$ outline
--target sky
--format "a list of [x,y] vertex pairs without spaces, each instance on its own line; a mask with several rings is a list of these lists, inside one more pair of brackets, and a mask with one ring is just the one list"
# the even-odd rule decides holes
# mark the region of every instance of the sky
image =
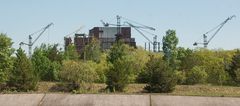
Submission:
[[[100,20],[111,23],[116,23],[116,14],[138,22],[142,24],[156,28],[156,31],[151,33],[158,35],[158,39],[161,43],[163,37],[168,29],[176,30],[176,34],[179,39],[179,46],[194,49],[193,42],[202,42],[202,35],[225,20],[230,16],[235,15],[237,17],[227,22],[222,29],[213,39],[208,46],[209,49],[223,49],[228,50],[240,48],[240,0],[0,0],[0,33],[5,33],[14,41],[13,47],[18,48],[20,42],[28,42],[28,35],[44,27],[48,24],[52,22],[54,23],[39,39],[34,45],[34,47],[39,46],[43,43],[51,43],[49,44],[57,43],[63,46],[64,44],[64,36],[74,31],[82,26],[84,26],[82,30],[78,33],[84,33],[88,34],[88,31],[94,27],[101,27],[103,26]],[[136,39],[137,45],[144,46],[144,42],[148,42],[145,38],[133,29],[132,30],[132,36]],[[153,35],[146,34],[151,40]],[[213,33],[212,33],[208,35],[209,39]],[[34,40],[38,34],[37,34],[33,36]],[[23,47],[26,51],[27,51],[27,47]],[[202,48],[202,45],[198,46]]]

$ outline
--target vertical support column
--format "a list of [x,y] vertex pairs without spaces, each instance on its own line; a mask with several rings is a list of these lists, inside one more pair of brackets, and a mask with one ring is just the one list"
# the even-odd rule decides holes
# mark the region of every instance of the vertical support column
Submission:
[[153,52],[156,52],[157,46],[157,38],[156,34],[153,38]]
[[32,54],[32,38],[30,34],[29,37],[29,45],[28,43],[29,49],[29,58],[31,58]]
[[150,45],[150,41],[149,44],[148,42],[149,46],[148,50],[150,51],[151,46]]
[[145,51],[147,47],[146,48],[147,44],[145,41]]
[[160,42],[158,42],[158,52],[160,52]]
[[204,33],[203,38],[204,41],[203,42],[204,48],[207,48],[208,42],[207,41],[207,37]]

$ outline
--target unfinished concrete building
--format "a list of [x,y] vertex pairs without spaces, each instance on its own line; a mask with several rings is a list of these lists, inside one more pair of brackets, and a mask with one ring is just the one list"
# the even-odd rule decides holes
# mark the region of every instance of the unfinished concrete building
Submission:
[[[117,31],[117,27],[95,27],[89,31],[89,35],[90,37],[94,37],[98,39],[100,42],[101,47],[103,50],[108,49],[109,49],[116,40],[116,34],[118,33]],[[131,38],[131,27],[121,27],[121,31],[120,29],[121,35],[121,41],[122,39],[124,43],[134,47],[136,47],[136,43],[134,38]]]
[[[91,41],[93,37],[99,40],[100,44],[102,50],[110,49],[110,48],[116,41],[116,35],[118,32],[117,27],[95,27],[90,30],[89,31],[89,35],[83,34],[75,34],[74,40],[74,44],[76,47],[78,52],[81,53],[86,45]],[[131,27],[121,27],[120,29],[121,35],[120,37],[121,39],[124,43],[134,47],[136,47],[136,43],[134,38],[131,38]],[[65,50],[67,45],[68,46],[71,42],[72,43],[70,38],[65,38]]]

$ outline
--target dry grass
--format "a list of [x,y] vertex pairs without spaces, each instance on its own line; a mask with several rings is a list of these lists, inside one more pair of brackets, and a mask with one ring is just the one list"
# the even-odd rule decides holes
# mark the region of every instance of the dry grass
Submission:
[[220,86],[204,85],[178,85],[174,91],[174,92],[170,93],[170,94],[175,95],[179,95],[196,96],[231,96],[240,97],[240,87],[226,86]]
[[[162,95],[173,95],[192,96],[227,96],[236,97],[240,97],[240,87],[226,86],[222,86],[204,85],[177,85],[175,90],[171,93],[159,93]],[[59,83],[55,82],[40,82],[38,86],[38,91],[37,89],[36,93],[53,93],[52,88],[56,87]],[[127,86],[124,92],[120,93],[121,94],[143,94],[143,89],[145,86],[145,84],[131,84]],[[84,93],[98,93],[103,94],[110,93],[105,90],[106,86],[105,84],[94,84],[88,87],[92,89],[90,89],[86,92]],[[64,92],[55,90],[54,93],[71,93],[69,92]],[[157,94],[159,94],[158,92]]]

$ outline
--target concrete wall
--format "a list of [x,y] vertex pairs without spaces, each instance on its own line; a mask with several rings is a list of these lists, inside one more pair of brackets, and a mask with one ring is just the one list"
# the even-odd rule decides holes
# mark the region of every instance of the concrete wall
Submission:
[[240,98],[220,97],[204,97],[184,96],[174,96],[152,95],[129,95],[99,94],[77,94],[79,95],[71,94],[4,94],[0,95],[0,106],[239,106],[240,104]]
[[38,106],[42,99],[43,99],[44,95],[45,94],[1,94],[0,97],[0,106]]

